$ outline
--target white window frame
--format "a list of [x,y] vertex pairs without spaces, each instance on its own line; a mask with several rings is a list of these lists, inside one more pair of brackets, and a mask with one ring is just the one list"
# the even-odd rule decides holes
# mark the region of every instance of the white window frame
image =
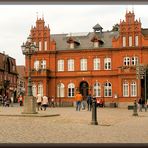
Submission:
[[74,43],[70,43],[69,45],[70,49],[74,49]]
[[68,59],[68,71],[74,71],[74,59]]
[[104,86],[104,97],[112,97],[112,84],[110,82],[106,82]]
[[105,58],[104,61],[104,70],[111,70],[111,58]]
[[64,71],[64,60],[60,59],[59,61],[58,59],[58,71]]
[[93,93],[95,96],[96,97],[101,97],[101,86],[97,81],[94,85],[93,89]]
[[81,71],[87,71],[87,59],[84,58],[80,60],[80,67]]
[[59,83],[57,86],[57,97],[64,97],[65,95],[64,96],[65,92],[64,94],[65,88],[65,87],[63,83]]
[[135,39],[135,46],[138,46],[139,44],[139,38],[136,34]]
[[38,85],[38,94],[42,94],[40,95],[43,96],[43,85],[44,84],[40,83]]
[[94,58],[93,60],[94,66],[94,70],[100,70],[100,58]]
[[132,44],[132,36],[129,36],[129,45],[131,48]]
[[130,57],[124,57],[124,61],[123,61],[125,66],[130,66]]
[[42,60],[41,63],[41,69],[46,69],[46,60]]
[[100,47],[99,46],[99,42],[97,41],[98,42],[94,42],[94,48]]
[[38,71],[40,66],[39,65],[39,60],[35,60],[34,63],[34,69]]
[[132,56],[131,63],[134,67],[135,66],[138,65],[139,61],[139,58],[135,56],[133,58]]
[[75,93],[74,95],[75,89],[75,85],[73,83],[69,83],[71,84],[68,84],[68,97],[74,97]]
[[134,80],[131,84],[131,97],[136,97],[137,95],[137,85],[135,81]]
[[47,51],[47,41],[44,41],[44,50]]
[[36,84],[33,84],[32,87],[32,93],[35,98],[37,94],[37,89]]
[[123,97],[129,97],[129,83],[125,81],[124,83],[123,81]]
[[43,42],[39,41],[39,51],[43,50],[42,49],[42,43]]
[[123,47],[126,47],[126,37],[124,35],[122,38]]

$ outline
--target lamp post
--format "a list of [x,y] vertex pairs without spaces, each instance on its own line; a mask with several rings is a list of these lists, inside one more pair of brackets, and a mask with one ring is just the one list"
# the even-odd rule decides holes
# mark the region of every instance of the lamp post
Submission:
[[146,91],[147,87],[146,84],[147,84],[146,80],[147,82],[146,76],[147,78],[147,68],[145,66],[145,104],[147,101],[147,89]]
[[31,57],[38,49],[38,47],[33,44],[31,36],[29,34],[29,38],[28,36],[26,43],[21,46],[22,50],[22,53],[26,56],[28,57],[28,63],[29,61],[28,68],[28,94],[29,95],[25,96],[24,103],[24,112],[22,113],[37,113],[36,110],[36,103],[35,99],[32,95],[32,89],[31,74]]
[[60,91],[61,87],[61,83],[60,82],[58,86],[59,90],[59,107],[61,107],[61,89]]
[[[147,101],[147,100],[146,96],[147,98],[146,92],[146,83],[147,85],[146,80],[147,82],[146,77],[147,71],[147,67],[142,64],[138,65],[136,67],[136,76],[138,80],[144,79],[144,87],[145,91],[144,89],[145,95],[144,93],[145,99],[144,97],[145,101]],[[137,86],[138,86],[138,85],[137,84]]]

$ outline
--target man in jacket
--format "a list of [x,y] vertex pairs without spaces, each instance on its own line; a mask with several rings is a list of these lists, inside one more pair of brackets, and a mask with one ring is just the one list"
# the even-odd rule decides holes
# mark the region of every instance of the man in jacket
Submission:
[[80,92],[78,93],[77,93],[75,97],[76,103],[76,111],[80,111],[81,106],[82,96]]

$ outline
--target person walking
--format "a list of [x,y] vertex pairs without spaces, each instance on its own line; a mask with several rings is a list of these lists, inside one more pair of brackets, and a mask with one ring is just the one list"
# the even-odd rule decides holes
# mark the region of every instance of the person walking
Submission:
[[44,111],[45,111],[48,106],[48,97],[47,96],[43,96],[43,98],[41,108],[43,107]]
[[91,111],[92,105],[92,97],[90,93],[87,97],[87,103],[88,111]]
[[142,112],[142,98],[140,98],[138,102],[139,106],[139,111]]
[[11,107],[13,107],[14,97],[13,99],[13,94],[12,94],[10,99],[11,101]]
[[54,103],[55,101],[54,96],[52,96],[51,99],[51,107],[55,107]]
[[144,106],[145,112],[147,112],[147,102],[146,100]]
[[42,101],[42,97],[41,94],[37,94],[37,106],[38,112],[40,108],[42,111],[41,105]]
[[81,106],[82,96],[80,92],[78,93],[77,93],[75,97],[76,103],[76,111],[80,111]]
[[24,96],[20,95],[18,100],[20,104],[20,106],[23,106],[23,97]]

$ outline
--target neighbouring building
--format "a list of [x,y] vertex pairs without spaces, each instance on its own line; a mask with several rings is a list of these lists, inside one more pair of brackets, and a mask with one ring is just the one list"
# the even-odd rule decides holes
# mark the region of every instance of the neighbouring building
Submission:
[[18,97],[20,94],[23,95],[25,94],[25,66],[21,65],[17,65],[18,78],[17,81],[17,93]]
[[4,53],[0,53],[0,60],[1,58],[0,63],[0,95],[8,95],[10,97],[12,94],[14,97],[14,102],[16,101],[16,97],[17,93],[16,95],[17,87],[17,76],[16,63],[15,59],[9,56]]
[[[85,98],[89,93],[93,94],[98,98],[103,98],[106,105],[112,102],[116,102],[120,108],[120,106],[126,106],[133,103],[135,99],[139,99],[139,97],[144,97],[145,93],[144,90],[145,84],[144,79],[140,80],[136,78],[136,65],[141,64],[148,65],[148,29],[144,29],[140,26],[142,21],[135,19],[134,11],[125,13],[125,20],[119,22],[119,27],[115,28],[111,31],[103,31],[103,28],[98,24],[94,25],[92,32],[64,34],[50,34],[50,28],[45,25],[44,18],[37,19],[35,27],[32,27],[30,33],[32,40],[39,48],[36,54],[32,55],[31,59],[32,79],[32,85],[33,95],[35,96],[39,93],[42,95],[51,96],[55,96],[57,102],[63,105],[66,104],[73,104],[76,91],[80,91]],[[27,88],[28,68],[28,59],[26,56],[26,86]]]

